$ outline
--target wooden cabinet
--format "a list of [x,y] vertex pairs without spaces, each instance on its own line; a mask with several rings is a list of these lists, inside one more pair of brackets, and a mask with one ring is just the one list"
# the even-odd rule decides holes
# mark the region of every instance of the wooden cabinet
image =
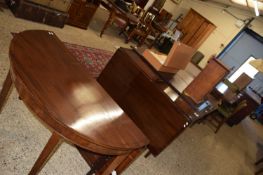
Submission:
[[99,1],[90,1],[74,0],[69,10],[69,15],[68,24],[79,27],[85,29],[87,29],[88,26],[99,5]]
[[68,13],[64,12],[54,9],[44,6],[34,3],[36,2],[32,2],[21,0],[6,0],[7,5],[8,5],[16,17],[17,17],[29,20],[46,24],[62,28],[68,18]]
[[216,26],[204,17],[194,10],[192,9],[190,9],[190,10],[184,18],[178,25],[176,28],[182,32],[181,42],[186,44],[197,49],[201,46],[201,45],[208,37],[216,27]]
[[205,96],[212,91],[215,86],[229,73],[229,69],[218,60],[216,59],[211,59],[207,65],[198,75],[187,87],[184,91],[184,95],[185,94],[191,98],[197,104],[203,101]]
[[155,81],[158,75],[149,65],[144,58],[140,56],[135,52],[133,50],[120,48],[116,52],[100,75],[98,81],[102,86],[143,132],[148,137],[150,141],[148,148],[153,155],[156,156],[182,132],[188,120],[182,112],[176,107],[174,103],[163,91],[160,87],[160,82]]
[[63,12],[67,12],[70,6],[71,2],[71,0],[26,0],[37,4],[38,4],[42,5],[46,7],[50,7],[49,8],[58,10]]

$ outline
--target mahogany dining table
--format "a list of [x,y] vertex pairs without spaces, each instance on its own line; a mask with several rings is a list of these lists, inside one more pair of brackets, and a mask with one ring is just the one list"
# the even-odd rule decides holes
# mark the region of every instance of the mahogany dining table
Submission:
[[91,167],[91,169],[88,174],[110,175],[114,170],[119,174],[140,155],[149,142],[149,140],[133,122],[104,90],[95,79],[91,78],[88,74],[85,67],[78,62],[65,47],[64,45],[53,32],[40,30],[29,30],[15,34],[11,42],[9,51],[10,59],[10,68],[2,89],[0,96],[0,112],[10,92],[13,83],[20,97],[25,104],[35,115],[39,119],[51,130],[52,134],[43,150],[29,173],[31,175],[37,174],[62,141],[66,141],[76,146],[79,150],[81,154]]
[[114,0],[102,0],[101,3],[101,5],[105,7],[110,13],[108,18],[103,27],[100,34],[100,36],[101,38],[104,32],[108,27],[111,23],[112,24],[115,18],[119,18],[125,21],[125,24],[121,30],[120,35],[125,30],[127,26],[132,24],[135,25],[139,23],[140,21],[140,19],[136,16],[129,12],[127,12],[122,9],[116,4]]

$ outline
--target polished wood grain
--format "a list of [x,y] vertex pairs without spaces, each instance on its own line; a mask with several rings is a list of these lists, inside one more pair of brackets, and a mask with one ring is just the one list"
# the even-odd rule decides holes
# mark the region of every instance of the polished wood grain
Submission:
[[[118,156],[127,156],[134,150],[143,148],[148,144],[148,140],[140,130],[124,112],[111,98],[98,83],[87,74],[85,67],[78,62],[69,52],[58,38],[53,32],[36,30],[22,32],[15,35],[11,42],[10,49],[10,64],[11,62],[10,72],[7,77],[6,86],[2,92],[4,100],[10,85],[10,74],[17,90],[20,97],[30,110],[35,113],[38,118],[52,130],[53,134],[50,140],[40,156],[33,169],[31,174],[35,174],[51,154],[56,145],[58,140],[58,136],[82,148],[96,153],[108,155],[113,155],[119,160]],[[109,166],[114,167],[110,164]]]
[[218,60],[216,58],[212,59],[211,59],[204,69],[200,72],[196,78],[190,83],[184,91],[184,93],[188,96],[197,104],[203,101],[206,95],[208,95],[219,82],[229,73],[229,69]]
[[159,78],[155,71],[151,69],[144,59],[131,49],[119,48],[98,78],[98,81],[112,97],[122,108],[144,133],[150,140],[148,147],[151,153],[155,156],[159,155],[184,129],[184,126],[188,119],[186,118],[163,91],[160,87],[160,82],[156,82]]

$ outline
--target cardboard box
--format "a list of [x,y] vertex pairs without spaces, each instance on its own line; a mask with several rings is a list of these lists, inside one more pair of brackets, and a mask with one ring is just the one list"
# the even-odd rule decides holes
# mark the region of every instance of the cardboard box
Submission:
[[143,55],[150,64],[157,70],[163,72],[171,73],[175,73],[180,69],[185,69],[187,65],[190,61],[192,57],[196,51],[195,49],[191,47],[179,42],[175,42],[168,55],[163,54],[158,52],[155,52],[149,49],[146,49],[143,53]]

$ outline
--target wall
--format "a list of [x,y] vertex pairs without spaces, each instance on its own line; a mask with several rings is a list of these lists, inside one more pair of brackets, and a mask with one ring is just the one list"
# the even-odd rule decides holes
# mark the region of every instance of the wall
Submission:
[[[250,56],[254,56],[256,59],[259,58],[263,58],[263,51],[262,53],[263,48],[263,44],[247,33],[243,32],[237,40],[237,41],[233,43],[232,47],[229,48],[224,54],[220,56],[221,61],[223,62],[230,67],[235,67],[232,71],[232,73],[238,69]],[[249,86],[256,90],[259,94],[263,95],[263,73],[258,73],[252,82]]]
[[[186,14],[189,9],[192,8],[194,9],[213,23],[218,27],[214,31],[198,50],[204,53],[205,57],[201,63],[200,62],[200,67],[204,67],[206,65],[207,61],[212,55],[220,53],[223,49],[241,29],[236,26],[235,24],[237,20],[232,16],[227,13],[223,13],[222,11],[225,7],[215,3],[198,1],[199,0],[183,0],[179,5],[172,2],[172,0],[167,0],[163,8],[173,14],[173,18],[175,18],[181,13]],[[231,7],[227,9],[237,17],[242,19],[246,19],[250,18],[254,15],[253,10],[249,11],[242,10]],[[262,17],[258,17],[252,24],[252,29],[263,36],[263,21]]]

